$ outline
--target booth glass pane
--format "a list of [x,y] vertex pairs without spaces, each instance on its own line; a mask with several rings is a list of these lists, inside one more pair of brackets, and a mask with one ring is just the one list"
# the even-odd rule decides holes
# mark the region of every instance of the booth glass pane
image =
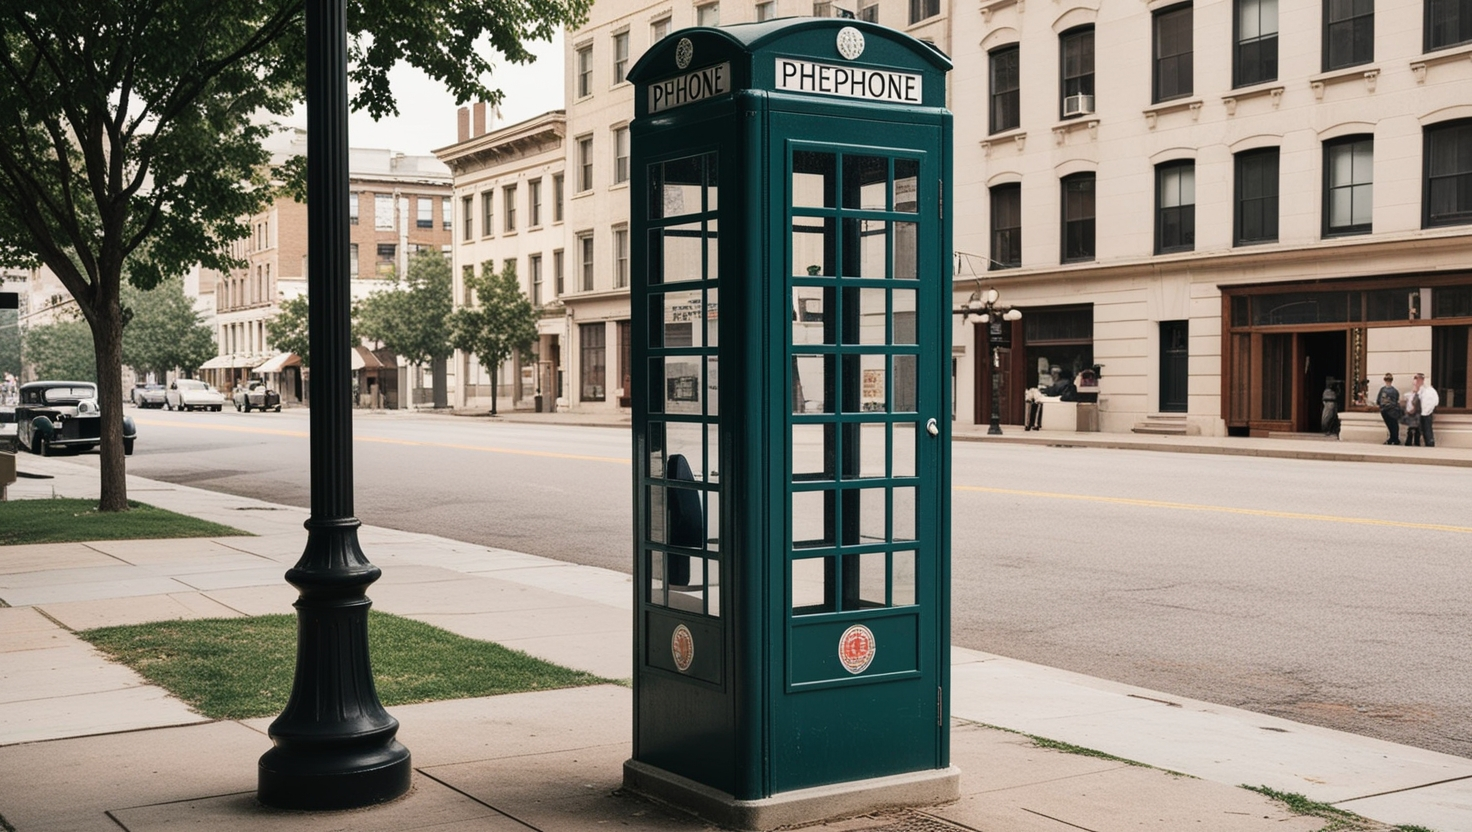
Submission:
[[833,386],[828,372],[834,357],[829,355],[795,354],[792,358],[793,366],[793,413],[830,413],[834,411]]
[[[667,606],[671,608],[694,613],[704,613],[705,590],[704,575],[705,560],[701,558],[670,554],[670,576]],[[688,569],[684,576],[677,574]],[[682,576],[685,582],[681,582]]]
[[902,422],[892,424],[892,441],[891,458],[893,466],[891,477],[911,477],[916,476],[916,427],[914,423]]
[[661,341],[650,345],[675,348],[704,346],[704,334],[702,330],[704,315],[702,292],[698,289],[690,291],[670,292],[651,296],[652,316],[662,323]]
[[702,194],[704,182],[704,170],[703,157],[695,156],[652,165],[650,170],[651,198],[651,218],[671,217],[702,212]]
[[705,212],[713,212],[718,210],[718,175],[719,171],[718,162],[718,157],[716,153],[709,153],[704,155],[705,185]]
[[907,606],[916,604],[916,582],[915,551],[895,551],[891,557],[891,606]]
[[706,615],[713,617],[720,617],[720,607],[719,562],[708,558],[705,562],[706,574]]
[[647,476],[653,478],[664,478],[664,422],[649,422],[647,431],[648,441],[648,467]]
[[792,523],[794,548],[804,548],[825,547],[833,545],[834,537],[832,528],[831,491],[803,491],[792,493]]
[[886,268],[888,264],[888,231],[890,223],[880,220],[845,218],[843,222],[845,241],[845,255],[843,273],[845,277],[887,278]]
[[706,415],[712,417],[719,415],[719,357],[709,356],[705,360],[706,368],[705,379],[706,401]]
[[886,306],[887,300],[886,290],[881,288],[876,289],[845,287],[844,292],[845,314],[845,329],[843,342],[847,344],[865,344],[882,345],[886,343],[886,325],[888,318]]
[[886,367],[889,357],[882,354],[842,355],[843,372],[842,385],[844,391],[842,397],[842,412],[884,412],[886,408]]
[[705,240],[706,254],[705,280],[717,280],[719,275],[718,238],[718,223],[714,218],[706,222],[706,236]]
[[892,412],[912,413],[917,411],[917,355],[896,355],[894,359],[894,406]]
[[846,443],[844,479],[885,477],[887,456],[885,439],[886,427],[884,423],[849,423],[844,425],[844,434]]
[[894,227],[893,262],[892,277],[898,279],[918,279],[918,247],[917,242],[918,224],[906,222],[895,222]]
[[898,487],[893,490],[893,540],[900,541],[916,540],[916,508],[915,495],[916,489],[912,487]]
[[794,286],[793,291],[793,323],[792,344],[796,346],[834,343],[833,335],[836,329],[831,319],[832,304],[830,300],[837,291],[831,287],[809,286]]
[[793,559],[791,572],[792,588],[792,605],[794,615],[834,612],[833,594],[830,590],[835,560],[831,557]]
[[647,573],[649,577],[647,588],[647,597],[650,604],[665,606],[664,585],[664,553],[656,551],[646,551]]
[[649,230],[647,234],[646,275],[648,285],[657,285],[663,282],[663,229],[655,228]]
[[889,161],[887,157],[847,155],[843,161],[843,208],[882,211],[887,210],[888,178],[888,167]]
[[717,491],[706,492],[706,550],[717,554],[720,550],[720,498]]
[[705,324],[706,328],[706,346],[711,347],[718,346],[719,322],[718,289],[710,288],[706,290]]
[[896,159],[894,163],[893,198],[893,211],[913,213],[918,212],[918,174],[919,164],[918,160]]
[[893,325],[892,343],[899,345],[918,345],[916,318],[917,312],[916,289],[894,289],[891,294],[893,307],[891,315]]
[[794,275],[835,276],[834,260],[835,222],[833,218],[808,217],[794,217],[793,222],[793,239],[792,246],[793,256],[792,271]]
[[649,486],[647,497],[648,512],[647,523],[647,539],[654,543],[667,543],[667,538],[666,526],[667,522],[667,514],[665,498],[666,489],[662,486]]
[[[678,422],[670,422],[665,424],[666,457],[666,479],[695,481],[701,479],[703,466],[703,425],[698,423]],[[681,471],[675,459],[676,455],[681,457],[688,468],[688,475]]]
[[[648,406],[651,413],[655,414],[664,412],[665,387],[664,382],[664,357],[654,357],[649,359],[648,398]],[[651,316],[651,321],[658,322],[658,318]],[[656,322],[651,324],[657,326]]]
[[662,282],[669,283],[697,281],[703,279],[703,271],[701,251],[702,245],[702,225],[697,222],[668,227],[663,230],[662,249]]
[[828,480],[833,479],[834,432],[837,425],[827,424],[796,424],[791,427],[791,477],[794,481],[819,479]]
[[702,359],[698,356],[668,356],[663,358],[665,390],[664,413],[701,414]]
[[707,445],[706,462],[707,469],[706,474],[706,481],[713,483],[719,481],[720,474],[719,467],[720,463],[719,446],[719,440],[720,432],[717,424],[711,423],[706,426],[706,441]]
[[848,556],[844,563],[845,569],[857,569],[857,598],[845,598],[844,609],[860,609],[887,606],[887,552],[875,552]]
[[857,539],[845,540],[846,545],[859,545],[881,543],[887,541],[887,525],[886,496],[887,488],[867,488],[859,490],[858,510],[859,514],[856,527],[853,523],[846,523],[847,528],[857,528]]
[[799,207],[836,208],[834,197],[835,185],[836,159],[833,153],[810,151],[795,151],[793,157],[792,206]]

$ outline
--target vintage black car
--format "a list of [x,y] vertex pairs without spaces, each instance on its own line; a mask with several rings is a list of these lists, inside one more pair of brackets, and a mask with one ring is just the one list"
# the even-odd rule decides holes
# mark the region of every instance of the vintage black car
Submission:
[[277,412],[281,412],[281,401],[279,393],[258,380],[252,380],[246,385],[236,387],[233,392],[232,397],[235,407],[239,411],[249,412],[253,409],[258,410],[273,410]]
[[[15,410],[18,442],[35,454],[50,455],[60,449],[67,448],[80,452],[95,448],[101,441],[101,416],[95,383],[79,381],[40,381],[22,385],[19,392],[19,403]],[[122,417],[124,454],[132,454],[136,437],[136,427],[132,418]]]

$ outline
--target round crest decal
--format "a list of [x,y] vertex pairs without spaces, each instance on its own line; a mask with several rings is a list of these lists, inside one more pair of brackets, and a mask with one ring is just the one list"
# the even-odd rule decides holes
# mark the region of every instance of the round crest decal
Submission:
[[671,652],[673,661],[677,669],[683,673],[689,669],[693,661],[694,653],[694,643],[692,634],[686,625],[680,624],[674,630],[671,637]]
[[693,45],[689,38],[681,38],[677,44],[675,56],[677,67],[682,70],[687,68],[690,64],[693,57]]
[[862,33],[854,27],[847,26],[838,31],[836,43],[839,54],[845,59],[854,60],[862,54],[865,48],[865,39]]
[[846,670],[852,674],[859,674],[869,667],[873,660],[876,652],[876,642],[872,631],[865,626],[856,624],[845,630],[839,640],[838,651],[840,660]]

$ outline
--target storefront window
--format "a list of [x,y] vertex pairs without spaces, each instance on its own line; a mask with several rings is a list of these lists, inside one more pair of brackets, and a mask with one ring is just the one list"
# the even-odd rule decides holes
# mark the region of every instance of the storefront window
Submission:
[[1431,371],[1431,383],[1440,395],[1440,408],[1467,408],[1469,357],[1469,351],[1472,347],[1472,327],[1464,326],[1441,326],[1433,328]]
[[1042,391],[1061,382],[1075,379],[1080,371],[1093,366],[1093,314],[1091,308],[1059,310],[1025,310],[1023,319],[1026,348],[1023,384],[1025,388],[1037,387]]

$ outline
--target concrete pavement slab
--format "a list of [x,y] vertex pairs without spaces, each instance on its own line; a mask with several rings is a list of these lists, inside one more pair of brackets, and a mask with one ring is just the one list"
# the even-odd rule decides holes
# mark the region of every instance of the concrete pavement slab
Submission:
[[84,543],[61,543],[6,546],[0,547],[0,576],[60,569],[115,565],[119,562]]
[[251,616],[295,613],[293,605],[299,597],[298,590],[286,583],[283,577],[276,585],[246,587],[211,591],[203,594],[209,599],[243,615]]
[[121,626],[168,620],[239,617],[241,613],[196,591],[158,596],[138,596],[127,598],[45,604],[40,608],[49,616],[69,628],[77,631],[108,626]]
[[246,587],[261,587],[284,583],[285,569],[279,564],[257,565],[246,568],[224,569],[171,575],[172,579],[192,589],[200,591],[208,591]]
[[1472,779],[1463,778],[1451,782],[1371,797],[1343,801],[1335,804],[1340,808],[1369,817],[1398,819],[1397,823],[1418,825],[1441,832],[1454,832],[1468,828],[1468,818],[1472,816]]
[[156,571],[169,570],[180,574],[212,568],[229,568],[233,565],[258,565],[266,559],[243,552],[226,544],[236,538],[182,538],[165,540],[150,540],[90,541],[85,546],[127,564],[143,567],[155,567]]
[[52,621],[33,608],[25,607],[0,607],[0,654],[28,650],[44,649],[61,646],[69,641],[68,635]]
[[564,594],[629,611],[633,609],[633,587],[631,574],[615,573],[621,579],[611,579],[610,570],[550,561],[545,564],[520,568],[498,570],[493,573],[495,577]]
[[434,614],[457,615],[496,612],[512,613],[542,609],[565,609],[588,606],[576,598],[496,578],[462,576],[457,579],[425,583],[406,583],[382,580],[370,587],[367,593],[381,609],[392,609],[402,615]]
[[192,591],[192,587],[173,579],[142,574],[135,567],[86,567],[73,570],[52,570],[0,577],[0,598],[11,606],[32,606],[58,602],[96,600],[134,596],[167,594]]
[[[449,615],[415,614],[407,616],[467,637],[494,642],[564,666],[614,679],[630,679],[631,655],[629,635],[632,624],[627,613],[606,608],[565,608],[525,610],[515,612]],[[406,614],[386,604],[379,609]]]
[[70,695],[56,695],[37,700],[0,703],[0,746],[114,733],[192,724],[208,720],[160,688],[148,685]]

